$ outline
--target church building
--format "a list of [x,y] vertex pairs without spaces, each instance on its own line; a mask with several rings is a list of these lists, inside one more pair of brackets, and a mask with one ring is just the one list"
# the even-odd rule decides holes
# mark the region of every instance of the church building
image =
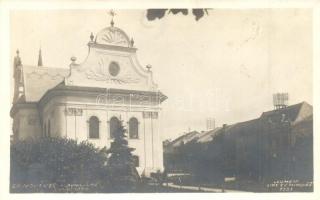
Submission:
[[112,19],[110,26],[101,30],[95,37],[92,33],[88,45],[88,54],[85,60],[80,63],[75,57],[71,57],[71,62],[68,68],[55,68],[43,66],[43,62],[40,49],[37,66],[23,65],[18,50],[14,62],[14,92],[13,103],[10,114],[13,120],[13,140],[19,139],[49,137],[57,137],[70,138],[79,141],[88,141],[101,148],[105,147],[109,149],[121,121],[127,130],[127,139],[130,147],[135,148],[133,152],[135,156],[137,169],[140,174],[144,172],[146,175],[163,169],[163,152],[159,129],[160,105],[167,97],[159,91],[157,84],[153,80],[151,66],[143,67],[139,64],[136,54],[137,49],[134,45],[134,41],[122,29],[115,27]]

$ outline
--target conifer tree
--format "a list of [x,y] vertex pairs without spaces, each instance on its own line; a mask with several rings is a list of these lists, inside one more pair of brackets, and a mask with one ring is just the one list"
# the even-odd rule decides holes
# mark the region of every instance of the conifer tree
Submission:
[[111,144],[109,151],[108,149],[109,158],[107,164],[109,178],[112,184],[113,188],[112,192],[132,192],[136,190],[140,182],[140,178],[138,173],[135,167],[135,164],[133,156],[131,152],[134,151],[134,148],[130,148],[126,139],[126,131],[121,121],[119,128],[115,132],[114,136],[114,140]]

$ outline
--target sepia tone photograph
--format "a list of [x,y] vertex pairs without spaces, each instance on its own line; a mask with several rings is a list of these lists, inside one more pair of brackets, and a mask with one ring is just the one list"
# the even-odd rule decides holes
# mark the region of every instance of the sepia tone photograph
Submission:
[[10,174],[9,193],[19,193],[288,193],[297,192],[310,193],[314,192],[313,126],[313,13],[311,8],[278,8],[244,9],[188,8],[113,9],[93,10],[11,10],[9,14],[10,38],[10,114],[11,123],[10,142]]

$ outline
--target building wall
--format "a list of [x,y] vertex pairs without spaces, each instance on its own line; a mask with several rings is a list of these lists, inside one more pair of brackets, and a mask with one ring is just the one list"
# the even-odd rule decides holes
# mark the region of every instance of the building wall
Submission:
[[[174,149],[171,148],[173,142],[166,146],[170,148],[166,152],[166,166],[171,170],[179,170],[195,174],[201,181],[223,182],[223,177],[231,177],[235,176],[237,180],[244,181],[266,183],[276,180],[284,180],[293,179],[313,181],[313,120],[312,109],[307,105],[303,104],[299,106],[297,110],[297,105],[287,108],[290,109],[286,114],[286,118],[282,117],[285,110],[280,111],[273,111],[264,117],[244,122],[224,126],[217,132],[212,140],[202,144],[198,139],[195,143],[191,142],[178,146]],[[199,165],[191,166],[198,161]],[[198,150],[194,150],[196,145]],[[296,121],[289,121],[291,119]]]
[[32,107],[21,108],[17,110],[13,117],[13,130],[14,138],[24,139],[29,138],[39,138],[41,135],[42,130],[41,129],[41,122],[39,116],[38,109],[34,106]]
[[[159,112],[158,108],[153,106],[144,106],[114,105],[95,104],[93,98],[69,97],[54,97],[43,108],[43,115],[44,123],[47,123],[46,127],[48,127],[49,119],[51,124],[51,137],[64,137],[81,141],[88,141],[101,148],[105,147],[109,149],[113,139],[110,138],[110,118],[115,117],[122,120],[125,127],[128,132],[128,123],[131,117],[136,117],[139,123],[138,128],[138,139],[127,138],[129,147],[135,148],[132,154],[139,156],[139,164],[138,171],[141,175],[142,171],[147,175],[158,170],[163,171],[163,164],[162,143],[160,139],[159,124],[158,116],[143,115],[144,112]],[[89,138],[89,118],[95,115],[99,120],[99,138],[95,139]]]

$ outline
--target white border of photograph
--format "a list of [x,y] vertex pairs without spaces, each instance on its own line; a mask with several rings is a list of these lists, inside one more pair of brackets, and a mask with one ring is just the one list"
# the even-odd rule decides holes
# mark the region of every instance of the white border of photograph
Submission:
[[[319,175],[320,147],[319,149],[320,138],[318,133],[320,129],[319,114],[320,109],[319,104],[320,100],[319,96],[320,92],[320,69],[319,65],[320,49],[320,1],[316,0],[308,1],[304,0],[296,1],[273,1],[269,0],[253,1],[225,0],[227,1],[215,0],[208,1],[194,0],[185,1],[177,0],[172,0],[144,1],[140,0],[104,1],[87,1],[77,0],[71,1],[55,0],[39,1],[2,0],[0,3],[0,49],[0,81],[1,117],[0,126],[1,132],[0,137],[1,155],[0,153],[1,163],[0,176],[1,180],[0,199],[6,200],[15,199],[28,199],[37,200],[44,199],[51,200],[62,199],[75,200],[96,199],[128,199],[133,200],[156,199],[182,199],[186,200],[191,199],[235,199],[239,200],[244,199],[300,199],[313,200],[320,199],[319,188],[320,182]],[[10,138],[11,126],[11,122],[9,114],[11,105],[10,90],[11,71],[10,38],[10,11],[19,9],[26,10],[30,10],[39,9],[43,10],[50,9],[100,9],[104,10],[113,9],[146,9],[149,8],[226,8],[239,9],[262,8],[309,8],[313,9],[314,19],[314,32],[313,36],[314,48],[313,56],[314,60],[313,71],[314,121],[314,193],[254,193],[250,194],[234,193],[184,193],[178,194],[174,193],[166,194],[153,193],[145,194],[9,194],[9,174]]]

